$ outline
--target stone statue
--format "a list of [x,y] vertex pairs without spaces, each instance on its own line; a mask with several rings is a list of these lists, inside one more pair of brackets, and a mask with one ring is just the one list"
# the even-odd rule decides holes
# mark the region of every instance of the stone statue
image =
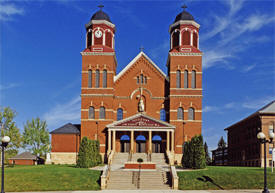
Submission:
[[141,98],[138,104],[138,111],[140,112],[144,112],[144,103],[142,98]]
[[51,164],[51,162],[50,153],[47,153],[46,155],[46,159],[45,164]]

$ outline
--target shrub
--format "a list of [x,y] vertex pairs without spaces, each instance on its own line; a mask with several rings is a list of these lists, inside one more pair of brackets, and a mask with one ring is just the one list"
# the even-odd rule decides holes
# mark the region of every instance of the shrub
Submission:
[[99,152],[99,143],[98,141],[90,140],[86,137],[84,137],[81,141],[79,149],[78,160],[77,158],[77,163],[76,167],[83,168],[87,168],[96,166],[100,164],[101,164],[102,161],[101,156]]

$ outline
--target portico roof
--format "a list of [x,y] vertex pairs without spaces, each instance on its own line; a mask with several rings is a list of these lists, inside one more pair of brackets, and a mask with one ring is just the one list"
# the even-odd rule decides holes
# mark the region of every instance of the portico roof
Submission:
[[110,129],[119,130],[146,130],[159,131],[174,130],[175,128],[175,126],[163,121],[159,120],[156,119],[142,113],[138,113],[140,114],[137,114],[122,120],[116,121],[112,123],[107,125],[106,127]]

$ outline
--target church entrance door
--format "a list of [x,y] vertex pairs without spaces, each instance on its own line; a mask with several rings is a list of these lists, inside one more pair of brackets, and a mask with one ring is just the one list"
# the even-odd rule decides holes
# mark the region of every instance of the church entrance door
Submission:
[[146,151],[146,138],[142,135],[138,135],[136,139],[136,152],[139,153],[145,153]]
[[153,144],[152,145],[152,152],[155,153],[161,153],[163,152],[162,143],[162,138],[158,135],[154,135],[152,139]]
[[127,135],[123,135],[122,137],[121,135],[120,142],[120,146],[121,152],[130,152],[130,137]]

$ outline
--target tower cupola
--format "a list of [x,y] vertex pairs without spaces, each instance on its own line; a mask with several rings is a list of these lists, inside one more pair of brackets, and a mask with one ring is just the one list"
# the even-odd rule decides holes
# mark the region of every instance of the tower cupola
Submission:
[[100,10],[93,14],[89,23],[85,25],[86,29],[86,47],[85,51],[88,52],[114,52],[114,42],[115,26],[111,21],[109,15],[103,11],[102,12],[103,5],[99,5]]
[[182,6],[183,10],[183,11],[177,15],[174,21],[170,26],[169,30],[170,36],[170,52],[200,52],[199,47],[199,31],[200,25],[196,22],[194,18],[190,13],[186,11],[187,6],[186,5]]

